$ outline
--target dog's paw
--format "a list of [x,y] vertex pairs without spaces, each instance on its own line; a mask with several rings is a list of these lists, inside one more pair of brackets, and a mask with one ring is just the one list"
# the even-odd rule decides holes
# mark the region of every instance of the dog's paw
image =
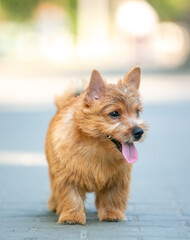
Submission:
[[104,219],[101,221],[108,222],[120,222],[122,220],[118,218],[113,219],[107,218],[109,219]]
[[100,221],[109,222],[119,222],[125,220],[126,220],[126,218],[125,213],[119,210],[111,211],[107,211],[104,209],[100,210],[100,208],[98,212],[99,219]]
[[62,223],[60,224],[67,225],[75,225],[80,224],[80,223],[72,221],[67,220],[67,221],[60,222]]
[[86,220],[85,215],[81,215],[83,216],[73,213],[71,214],[61,213],[58,221],[59,224],[70,225],[75,225],[79,224],[80,225],[84,225],[86,224]]

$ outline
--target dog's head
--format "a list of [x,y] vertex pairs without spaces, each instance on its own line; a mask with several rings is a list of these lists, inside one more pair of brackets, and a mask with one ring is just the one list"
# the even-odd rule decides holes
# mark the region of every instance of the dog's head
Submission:
[[125,75],[124,80],[119,80],[117,84],[108,84],[104,82],[99,72],[93,69],[90,82],[88,87],[84,94],[83,102],[84,104],[82,112],[83,117],[84,120],[81,129],[87,134],[93,137],[97,137],[103,141],[108,139],[114,143],[119,151],[123,153],[123,155],[128,162],[136,162],[138,155],[133,143],[136,141],[142,140],[147,130],[147,126],[141,118],[142,104],[139,98],[139,88],[141,71],[139,67],[135,67]]

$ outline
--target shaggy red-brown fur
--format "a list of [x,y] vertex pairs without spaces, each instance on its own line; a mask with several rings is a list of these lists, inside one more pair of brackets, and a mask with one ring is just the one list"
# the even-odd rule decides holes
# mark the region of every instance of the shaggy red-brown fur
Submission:
[[[120,221],[125,219],[125,210],[129,194],[129,189],[132,165],[128,163],[112,141],[107,137],[110,136],[120,142],[133,142],[132,131],[136,125],[145,131],[147,127],[145,123],[138,117],[138,112],[142,110],[142,106],[139,97],[138,89],[140,82],[140,68],[136,67],[126,74],[122,82],[122,79],[115,85],[104,82],[98,71],[93,70],[88,88],[83,93],[76,97],[72,94],[66,94],[62,97],[57,99],[56,102],[58,109],[50,124],[46,139],[46,154],[49,166],[49,174],[51,186],[51,195],[48,202],[49,209],[59,214],[59,223],[74,224],[85,224],[86,220],[84,202],[86,192],[95,192],[96,196],[96,205],[100,221]],[[115,119],[110,117],[110,113],[115,111],[119,112],[120,117]]]

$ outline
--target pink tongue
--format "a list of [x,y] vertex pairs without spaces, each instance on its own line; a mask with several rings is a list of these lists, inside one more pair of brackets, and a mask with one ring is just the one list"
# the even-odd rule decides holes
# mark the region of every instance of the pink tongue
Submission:
[[122,143],[122,153],[124,157],[128,163],[133,163],[137,161],[138,159],[138,153],[133,143]]

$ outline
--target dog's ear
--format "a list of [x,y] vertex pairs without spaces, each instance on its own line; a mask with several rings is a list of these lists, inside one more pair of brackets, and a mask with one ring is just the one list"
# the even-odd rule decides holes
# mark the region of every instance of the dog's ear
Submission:
[[97,70],[93,70],[91,74],[91,77],[89,85],[87,89],[87,92],[86,97],[87,101],[91,103],[92,104],[94,100],[99,100],[105,88],[105,85],[102,78],[100,74]]
[[138,90],[140,83],[141,71],[140,67],[135,67],[127,73],[124,78],[123,83],[125,85],[135,90]]

